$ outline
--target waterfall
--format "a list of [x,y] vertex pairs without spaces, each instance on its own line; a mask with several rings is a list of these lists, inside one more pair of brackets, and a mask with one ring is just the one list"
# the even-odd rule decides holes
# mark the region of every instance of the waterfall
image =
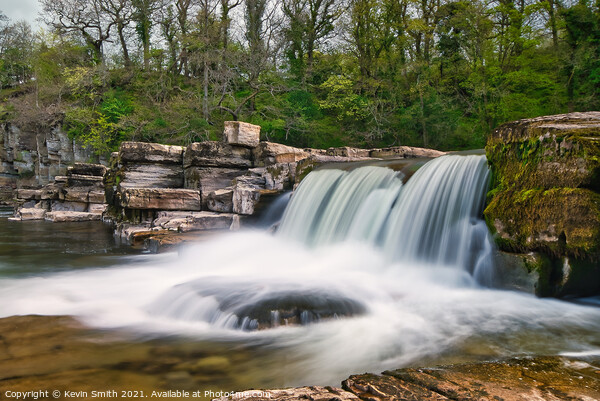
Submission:
[[[373,227],[364,227],[364,233],[356,234],[353,228],[354,218],[358,217],[357,221],[363,221],[371,216],[381,223],[385,222],[385,216],[380,215],[379,210],[385,211],[380,203],[389,199],[382,193],[395,192],[403,185],[398,173],[388,168],[369,166],[364,166],[349,172],[332,169],[328,169],[312,172],[302,181],[296,193],[292,198],[285,212],[278,232],[280,236],[297,239],[309,244],[326,244],[345,240],[352,231],[357,238],[362,234],[367,235],[367,231],[378,231]],[[380,195],[370,197],[377,190]],[[367,204],[371,205],[368,211],[364,209]]]
[[331,169],[318,170],[308,175],[292,198],[284,214],[279,231],[281,237],[297,239],[313,247],[348,240],[366,242],[383,249],[385,255],[391,261],[416,262],[461,267],[483,280],[490,264],[492,247],[485,224],[481,218],[489,176],[485,155],[448,155],[430,161],[422,167],[403,186],[401,174],[386,167],[360,167],[350,172]]

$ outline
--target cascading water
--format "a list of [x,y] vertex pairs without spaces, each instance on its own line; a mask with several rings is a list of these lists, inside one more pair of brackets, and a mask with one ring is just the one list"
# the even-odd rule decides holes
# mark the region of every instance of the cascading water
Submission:
[[473,155],[466,156],[452,155],[432,160],[416,172],[403,187],[401,178],[395,171],[384,167],[361,167],[349,172],[337,170],[322,170],[311,173],[300,186],[287,208],[280,226],[279,235],[288,238],[293,238],[312,245],[324,245],[348,239],[366,241],[375,246],[382,248],[390,261],[420,262],[461,267],[483,279],[490,274],[492,246],[484,223],[480,217],[483,209],[489,174],[485,157]]
[[[338,170],[322,170],[309,174],[298,188],[297,193],[292,199],[282,219],[278,234],[285,237],[298,239],[308,244],[325,244],[340,241],[346,239],[350,231],[354,218],[359,212],[365,201],[373,191],[380,189],[386,191],[396,192],[402,182],[395,171],[386,168],[367,166],[349,172]],[[373,204],[377,208],[381,205]]]
[[473,277],[483,275],[491,247],[486,227],[479,218],[489,177],[484,156],[445,156],[423,165],[404,185],[402,175],[387,168],[371,166],[350,171],[320,170],[308,175],[292,197],[276,235],[260,231],[245,231],[218,236],[183,248],[178,253],[139,256],[135,264],[130,258],[111,267],[97,265],[58,272],[48,269],[36,276],[0,277],[0,316],[31,314],[74,315],[90,326],[139,333],[143,337],[179,334],[203,341],[231,344],[232,355],[245,346],[269,355],[263,366],[265,380],[248,386],[336,385],[350,374],[368,371],[375,372],[410,365],[427,365],[528,354],[579,353],[600,353],[600,309],[508,291],[495,290],[477,285]]

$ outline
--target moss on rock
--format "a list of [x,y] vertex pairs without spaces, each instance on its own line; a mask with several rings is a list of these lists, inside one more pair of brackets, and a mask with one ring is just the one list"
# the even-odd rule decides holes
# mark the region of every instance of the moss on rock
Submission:
[[500,247],[504,250],[522,252],[538,250],[557,256],[570,255],[580,257],[590,255],[598,256],[600,244],[600,195],[592,190],[578,188],[553,188],[548,190],[538,189],[509,190],[496,194],[485,210],[485,215],[488,225],[497,236]]
[[[488,225],[494,234],[499,248],[504,251],[522,253],[538,251],[551,257],[553,267],[540,272],[540,291],[545,294],[562,295],[581,293],[578,289],[587,288],[584,292],[589,293],[589,287],[600,291],[600,280],[596,279],[600,272],[600,168],[600,112],[586,112],[534,118],[505,124],[494,131],[488,140],[486,153],[492,172],[492,183],[487,197],[488,205],[484,213]],[[592,285],[578,282],[592,280]]]

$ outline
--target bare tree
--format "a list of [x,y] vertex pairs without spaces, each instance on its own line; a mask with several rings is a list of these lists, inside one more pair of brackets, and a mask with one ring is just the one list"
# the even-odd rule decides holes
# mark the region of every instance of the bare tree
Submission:
[[109,19],[103,14],[101,0],[39,0],[43,11],[42,20],[60,33],[70,33],[74,32],[80,34],[92,51],[94,60],[98,63],[103,62],[103,45],[109,40],[111,29],[116,22]]
[[128,49],[128,45],[125,31],[132,21],[134,9],[131,0],[100,0],[101,10],[105,12],[116,28],[119,40],[122,50],[125,67],[130,67],[132,64]]

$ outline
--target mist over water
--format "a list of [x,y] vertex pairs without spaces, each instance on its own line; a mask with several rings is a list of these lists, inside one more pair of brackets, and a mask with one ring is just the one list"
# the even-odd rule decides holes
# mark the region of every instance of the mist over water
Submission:
[[[95,328],[123,329],[144,337],[178,335],[202,340],[251,345],[276,355],[277,365],[265,366],[266,374],[282,376],[278,385],[335,384],[350,374],[411,366],[484,359],[529,354],[591,353],[600,350],[600,308],[486,288],[473,273],[482,269],[490,253],[487,230],[481,230],[480,212],[488,174],[483,157],[470,157],[440,159],[418,171],[405,185],[394,171],[377,167],[347,172],[336,170],[319,171],[308,176],[291,200],[277,236],[259,230],[217,235],[211,240],[182,248],[179,252],[158,255],[140,263],[0,280],[0,315],[32,314],[73,315]],[[256,330],[270,301],[287,297],[295,302],[309,302],[300,325],[279,324]],[[337,313],[319,320],[313,312],[325,304]],[[443,209],[419,214],[419,207]],[[357,187],[349,177],[354,174],[363,182]],[[397,238],[401,252],[391,245],[391,237]],[[401,217],[403,205],[415,208]],[[427,228],[419,224],[419,219],[428,219]],[[419,245],[434,237],[436,244]],[[340,190],[353,199],[345,199]],[[320,241],[314,241],[316,231]],[[398,226],[405,219],[404,228]]]

